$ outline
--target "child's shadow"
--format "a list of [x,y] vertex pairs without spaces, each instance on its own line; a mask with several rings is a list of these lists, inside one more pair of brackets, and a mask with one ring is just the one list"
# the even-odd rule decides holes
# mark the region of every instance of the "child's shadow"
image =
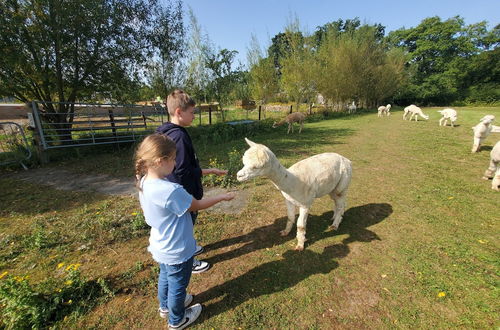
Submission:
[[[392,213],[392,205],[385,203],[372,203],[351,208],[345,212],[342,223],[337,231],[329,229],[332,212],[327,212],[321,215],[310,215],[308,219],[306,248],[316,241],[339,234],[350,233],[350,239],[361,241],[372,240],[374,233],[366,229],[366,228],[382,221]],[[213,264],[241,256],[254,251],[275,246],[280,245],[287,241],[295,240],[295,228],[285,238],[279,235],[280,230],[284,229],[287,220],[286,216],[278,219],[272,224],[256,228],[252,232],[239,236],[222,240],[205,246],[206,250],[213,250],[230,246],[236,244],[247,243],[242,246],[213,256],[204,260]]]
[[[392,213],[392,207],[388,204],[370,204],[349,209],[346,213],[346,220],[350,218],[349,223],[338,233],[350,235],[340,243],[325,248],[321,254],[307,249],[301,252],[289,250],[282,255],[283,259],[266,263],[256,267],[238,277],[211,288],[197,296],[196,300],[204,304],[214,299],[217,301],[207,305],[206,312],[202,314],[202,319],[206,319],[235,308],[246,301],[264,295],[279,292],[292,287],[312,275],[320,273],[326,274],[338,267],[338,263],[333,259],[346,257],[350,251],[348,244],[358,241],[367,242],[380,239],[376,234],[365,228],[380,222]],[[324,228],[320,234],[314,229],[315,235],[311,235],[311,241],[322,239],[333,235],[338,232],[330,231],[325,232]],[[253,242],[244,246],[254,244],[254,249],[274,245]],[[256,229],[257,233],[263,234],[259,230],[272,228],[276,224]],[[248,247],[245,251],[235,252],[239,255],[250,252],[252,248]],[[328,212],[315,218],[324,218],[332,212]],[[273,239],[278,232],[277,228],[270,235]],[[232,239],[220,241],[226,243],[232,242]],[[283,239],[274,239],[276,244]],[[317,228],[322,228],[325,224],[319,224]],[[240,237],[246,238],[248,234]]]

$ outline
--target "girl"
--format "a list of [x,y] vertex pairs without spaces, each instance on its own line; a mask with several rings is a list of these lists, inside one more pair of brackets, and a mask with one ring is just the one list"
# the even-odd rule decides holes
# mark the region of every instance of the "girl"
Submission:
[[164,178],[174,169],[176,154],[175,143],[166,136],[158,134],[154,134],[146,137],[138,147],[135,156],[135,169],[140,202],[146,222],[151,228],[148,251],[152,254],[153,259],[159,263],[160,271],[158,282],[158,296],[160,307],[160,317],[168,317],[169,329],[183,329],[196,320],[201,313],[202,307],[199,303],[187,308],[193,300],[193,296],[185,293],[190,280],[196,244],[193,234],[193,225],[190,213],[207,208],[221,201],[228,201],[234,198],[234,194],[223,194],[200,200],[196,200],[179,185],[168,181]]

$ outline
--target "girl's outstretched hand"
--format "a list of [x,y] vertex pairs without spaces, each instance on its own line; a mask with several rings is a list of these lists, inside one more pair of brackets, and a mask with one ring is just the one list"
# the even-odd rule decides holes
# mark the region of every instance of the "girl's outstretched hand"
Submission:
[[203,170],[203,174],[205,175],[208,174],[212,174],[221,176],[223,175],[227,175],[228,171],[226,170],[222,170],[215,168],[211,168]]
[[235,193],[231,192],[230,193],[222,194],[221,196],[221,200],[224,201],[229,201],[233,199],[236,195]]

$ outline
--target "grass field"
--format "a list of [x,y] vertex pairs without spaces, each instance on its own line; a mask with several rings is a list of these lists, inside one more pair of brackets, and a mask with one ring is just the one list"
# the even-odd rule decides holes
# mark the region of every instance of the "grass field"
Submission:
[[[471,154],[472,128],[485,113],[500,116],[500,108],[459,108],[458,127],[438,127],[438,108],[423,108],[430,117],[429,121],[408,122],[401,119],[403,112],[395,110],[389,118],[377,118],[376,113],[364,113],[352,116],[307,123],[301,135],[286,135],[286,126],[254,137],[254,141],[269,146],[285,166],[317,153],[329,151],[342,154],[353,161],[353,179],[348,196],[348,207],[338,231],[329,230],[333,204],[327,196],[315,201],[308,219],[306,250],[295,252],[295,229],[286,237],[278,236],[286,221],[286,210],[282,196],[267,179],[258,179],[237,187],[250,191],[249,204],[237,215],[217,214],[206,211],[200,215],[195,235],[207,251],[201,258],[214,264],[205,274],[193,275],[189,291],[206,308],[192,329],[274,329],[443,328],[495,328],[499,327],[499,244],[500,194],[491,190],[491,183],[480,179],[489,162],[489,151],[500,136],[492,133],[479,154]],[[30,307],[37,301],[29,292],[36,292],[60,311],[51,314],[48,324],[56,329],[78,328],[99,329],[158,329],[166,326],[158,316],[155,286],[158,269],[147,252],[148,236],[137,200],[131,197],[117,197],[78,192],[64,192],[0,176],[0,274],[5,274],[0,281],[0,297],[29,296],[28,303],[1,309],[2,319],[24,313],[43,313]],[[85,154],[49,166],[74,171],[76,181],[79,173],[104,173],[117,176],[132,175],[132,146],[89,155]],[[246,150],[243,138],[216,145],[194,141],[203,165],[215,157],[224,163],[230,150]]]

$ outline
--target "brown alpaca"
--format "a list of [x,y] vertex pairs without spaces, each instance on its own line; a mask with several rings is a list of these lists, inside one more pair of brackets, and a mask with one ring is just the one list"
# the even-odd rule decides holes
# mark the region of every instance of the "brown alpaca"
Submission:
[[271,127],[275,128],[282,125],[286,123],[288,124],[288,129],[287,134],[289,134],[291,129],[292,133],[293,133],[293,123],[298,122],[300,125],[299,133],[301,133],[304,123],[305,118],[305,114],[299,112],[295,112],[290,114],[284,119],[278,122],[274,122],[273,126]]

